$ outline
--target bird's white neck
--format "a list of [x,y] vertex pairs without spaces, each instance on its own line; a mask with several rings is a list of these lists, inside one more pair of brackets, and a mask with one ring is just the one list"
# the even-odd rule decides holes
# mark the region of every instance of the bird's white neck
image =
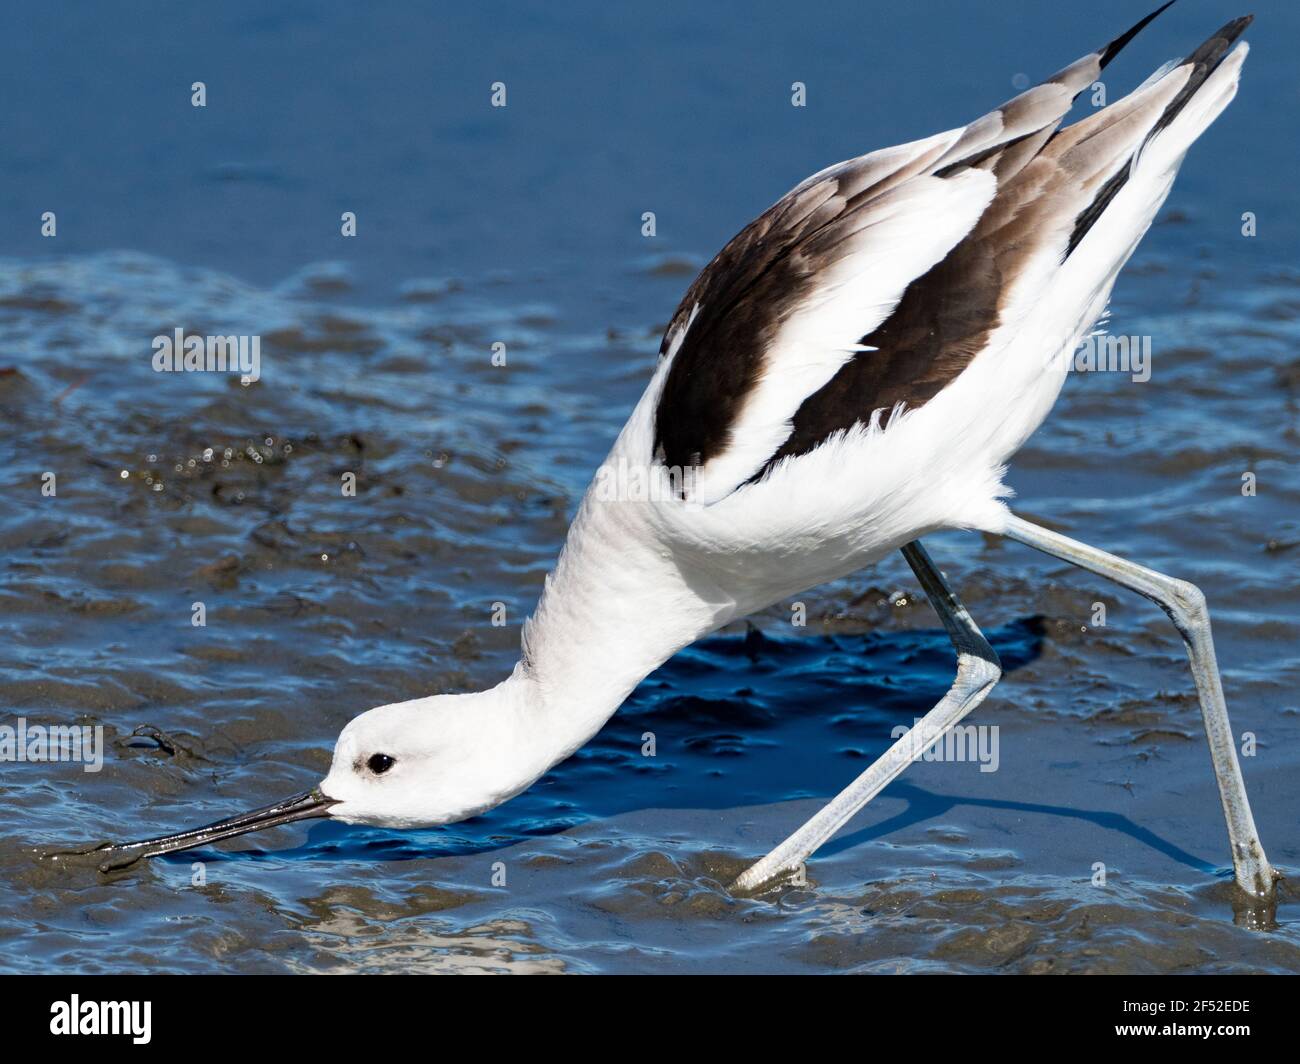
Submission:
[[522,661],[502,687],[510,688],[528,722],[525,728],[535,749],[544,753],[547,768],[568,756],[592,737],[643,678],[683,647],[730,619],[732,601],[709,587],[707,580],[685,571],[682,557],[666,549],[653,533],[648,503],[602,500],[589,491],[572,523],[564,548],[532,617],[524,627]]

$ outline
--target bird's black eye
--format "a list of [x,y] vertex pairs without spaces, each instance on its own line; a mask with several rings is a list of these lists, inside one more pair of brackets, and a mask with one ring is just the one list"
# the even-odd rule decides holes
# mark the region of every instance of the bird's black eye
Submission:
[[380,753],[372,754],[367,761],[367,765],[371,772],[377,775],[381,775],[389,770],[395,762],[395,759],[388,755]]

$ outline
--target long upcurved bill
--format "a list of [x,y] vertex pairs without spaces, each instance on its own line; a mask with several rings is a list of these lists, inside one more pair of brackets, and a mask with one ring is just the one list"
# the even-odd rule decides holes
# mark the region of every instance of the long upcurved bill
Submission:
[[250,832],[296,821],[328,816],[328,809],[336,803],[317,788],[267,806],[180,833],[123,844],[106,844],[97,849],[108,856],[98,867],[105,872],[127,867],[142,858],[193,849]]

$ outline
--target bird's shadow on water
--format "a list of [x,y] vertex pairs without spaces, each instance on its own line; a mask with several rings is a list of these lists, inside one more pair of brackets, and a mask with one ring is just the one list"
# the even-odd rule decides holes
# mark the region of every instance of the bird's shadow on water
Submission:
[[[476,854],[559,833],[588,821],[649,808],[725,809],[831,795],[888,747],[896,725],[909,726],[945,693],[954,676],[953,648],[942,629],[848,635],[772,637],[751,628],[744,634],[715,635],[682,652],[641,684],[624,706],[589,744],[517,798],[484,816],[446,827],[404,832],[326,822],[312,827],[305,845],[277,850],[201,851],[204,860],[395,861]],[[942,815],[959,806],[1030,812],[1086,821],[1124,834],[1203,874],[1222,871],[1118,814],[1059,805],[968,797],[928,792],[902,778],[884,792],[907,802],[906,809],[872,826],[831,841],[821,852],[836,853]],[[1041,617],[1028,617],[987,633],[1009,674],[1041,655],[1044,626]],[[189,863],[194,852],[167,856],[168,862]]]
[[874,825],[831,840],[817,851],[825,856],[839,853],[911,826],[941,817],[958,807],[991,809],[1040,814],[1084,821],[1105,829],[1121,833],[1175,861],[1203,874],[1232,877],[1232,868],[1224,869],[1201,859],[1118,813],[1044,803],[986,799],[928,791],[900,779],[889,787],[890,796],[908,802],[905,809]]

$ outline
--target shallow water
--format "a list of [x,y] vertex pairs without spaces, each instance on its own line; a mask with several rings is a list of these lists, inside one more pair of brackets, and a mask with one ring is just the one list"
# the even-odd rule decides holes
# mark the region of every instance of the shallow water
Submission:
[[[406,834],[317,822],[103,877],[87,862],[41,861],[42,849],[175,829],[304,789],[323,776],[338,728],[370,705],[491,684],[503,676],[581,492],[648,377],[662,328],[693,273],[736,228],[802,176],[844,155],[935,130],[1010,94],[1014,73],[1046,74],[1133,20],[1127,4],[1070,13],[980,8],[966,16],[813,5],[797,32],[774,3],[745,21],[663,5],[629,28],[601,9],[441,15],[336,8],[162,13],[128,29],[90,10],[59,32],[29,12],[30,47],[0,67],[0,97],[25,103],[0,179],[12,218],[59,210],[58,239],[15,233],[0,264],[0,635],[0,720],[102,725],[105,766],[0,764],[0,968],[10,971],[1300,971],[1296,895],[1261,913],[1235,907],[1221,815],[1181,644],[1156,607],[1023,548],[972,535],[944,534],[929,544],[1002,656],[1008,674],[974,719],[998,729],[998,771],[967,762],[916,763],[809,864],[809,883],[743,899],[722,886],[855,775],[947,688],[952,652],[902,559],[801,597],[809,623],[794,627],[788,602],[688,649],[647,680],[593,742],[516,801],[464,825]],[[1296,469],[1300,273],[1295,262],[1294,109],[1279,109],[1297,14],[1263,11],[1241,98],[1193,151],[1172,197],[1117,288],[1111,331],[1153,337],[1152,378],[1080,373],[1009,474],[1025,514],[1199,583],[1209,595],[1234,729],[1258,739],[1242,768],[1271,861],[1300,877],[1300,602],[1300,477]],[[191,332],[262,335],[262,381],[152,373],[150,339],[180,325]],[[1125,87],[1235,12],[1196,2],[1152,27],[1114,72]],[[143,73],[151,51],[196,56],[175,100]],[[207,75],[210,107],[194,113],[183,85]],[[802,76],[817,106],[790,109],[787,85]],[[494,78],[511,86],[504,114],[485,107]],[[361,236],[339,239],[335,218],[356,208]],[[641,211],[657,211],[659,236],[640,237]],[[862,40],[874,65],[863,113]],[[1259,236],[1239,235],[1245,210],[1258,214]],[[57,473],[58,496],[41,496],[44,471]],[[346,471],[359,475],[355,499],[339,492]]]

